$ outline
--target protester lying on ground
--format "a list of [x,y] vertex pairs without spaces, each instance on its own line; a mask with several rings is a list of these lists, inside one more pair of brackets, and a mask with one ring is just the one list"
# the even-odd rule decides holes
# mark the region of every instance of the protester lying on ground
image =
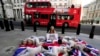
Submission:
[[[39,55],[43,55],[48,56],[46,55],[53,56],[95,56],[99,55],[99,50],[95,48],[94,48],[86,43],[85,41],[75,38],[64,38],[63,36],[59,36],[58,39],[58,41],[54,41],[49,43],[44,41],[45,42],[41,42],[40,43],[39,38],[34,38],[32,37],[25,40],[21,42],[20,46],[19,44],[20,47],[16,50],[14,55],[12,56],[32,56]],[[24,48],[19,48],[21,47],[26,47]],[[38,46],[37,44],[38,42]]]
[[19,43],[19,47],[27,47],[27,40],[22,40],[20,44]]
[[31,39],[28,39],[27,42],[27,47],[34,47],[32,48],[37,47],[36,44],[36,42]]

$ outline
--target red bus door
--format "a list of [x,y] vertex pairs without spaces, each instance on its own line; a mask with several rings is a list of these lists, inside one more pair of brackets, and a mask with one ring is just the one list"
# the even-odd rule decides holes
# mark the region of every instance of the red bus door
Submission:
[[50,21],[49,21],[52,26],[56,26],[56,14],[51,14],[50,19]]
[[33,18],[33,24],[36,23],[36,25],[47,26],[49,21],[49,14],[37,12],[36,12],[32,15],[34,15]]
[[33,15],[32,23],[34,24],[35,22],[37,26],[38,25],[41,23],[39,23],[40,13],[38,12],[34,12]]
[[25,14],[25,19],[24,20],[27,25],[31,25],[32,23],[32,15],[31,14],[27,14],[26,16]]

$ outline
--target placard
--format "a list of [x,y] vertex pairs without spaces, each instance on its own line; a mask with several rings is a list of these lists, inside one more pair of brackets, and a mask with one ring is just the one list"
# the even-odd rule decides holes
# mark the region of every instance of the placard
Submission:
[[57,41],[58,39],[58,34],[56,33],[52,34],[46,34],[46,37],[47,41]]

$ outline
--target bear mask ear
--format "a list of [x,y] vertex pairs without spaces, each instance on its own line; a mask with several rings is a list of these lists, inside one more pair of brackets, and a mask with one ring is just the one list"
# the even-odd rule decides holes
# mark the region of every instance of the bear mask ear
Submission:
[[48,50],[48,46],[41,46],[45,49]]
[[58,44],[62,44],[62,40],[60,38],[58,41]]

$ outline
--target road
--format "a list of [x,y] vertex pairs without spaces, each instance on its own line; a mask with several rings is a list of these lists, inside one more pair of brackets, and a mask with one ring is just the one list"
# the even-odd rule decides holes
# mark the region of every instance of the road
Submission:
[[[1,44],[0,48],[1,52],[0,50],[0,56],[14,56],[11,54],[13,54],[21,40],[26,39],[24,38],[28,38],[28,37],[33,35],[34,37],[34,35],[37,36],[45,36],[47,28],[45,27],[37,27],[38,29],[38,31],[36,32],[31,31],[33,30],[32,26],[28,26],[24,27],[27,29],[25,31],[21,31],[20,26],[20,22],[14,22],[14,25],[16,29],[11,31],[6,32],[6,31],[0,29],[0,46]],[[95,34],[93,39],[90,39],[88,35],[90,32],[92,26],[90,25],[81,25],[81,33],[80,35],[76,35],[76,33],[75,35],[76,29],[70,28],[66,28],[66,33],[64,34],[58,33],[59,35],[68,36],[76,37],[80,39],[84,40],[89,44],[98,49],[100,49],[100,45],[99,47],[100,43],[99,44],[100,40],[100,37],[99,39],[100,35],[100,31],[99,33],[100,29],[100,26],[96,26],[95,30]],[[57,32],[61,32],[61,28],[56,28]],[[87,33],[86,34],[82,34],[83,33]],[[20,29],[17,29],[18,28]],[[8,50],[9,49],[11,50]]]
[[[90,34],[90,33],[92,26],[93,25],[87,25],[81,24],[81,30],[80,31],[81,33]],[[95,29],[94,34],[96,35],[100,35],[100,26],[94,25],[96,26]],[[66,27],[65,32],[76,32],[77,29],[73,28],[67,28]],[[14,24],[15,28],[20,28],[20,22],[16,22],[15,20]],[[41,30],[46,31],[47,29],[47,27],[37,27],[38,30]],[[32,30],[33,29],[32,26],[25,26],[26,29]],[[56,27],[56,29],[58,32],[61,31],[61,28]]]

